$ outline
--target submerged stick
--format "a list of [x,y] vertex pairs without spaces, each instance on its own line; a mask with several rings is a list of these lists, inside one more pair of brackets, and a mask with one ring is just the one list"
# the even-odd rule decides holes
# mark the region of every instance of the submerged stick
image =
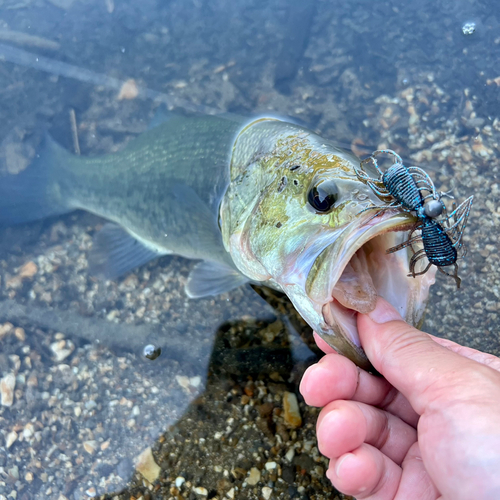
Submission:
[[60,49],[60,44],[51,40],[47,39],[37,36],[31,35],[21,32],[5,29],[0,29],[0,40],[14,43],[19,45],[39,48],[42,49],[53,50],[55,51]]
[[80,155],[81,151],[80,150],[78,134],[78,133],[75,110],[72,107],[69,111],[70,123],[72,135],[73,144],[74,150],[76,155]]
[[[104,75],[76,66],[53,59],[42,56],[20,49],[3,44],[0,44],[0,59],[2,59],[23,66],[47,72],[51,74],[73,79],[78,81],[108,88],[119,92],[122,88],[126,81]],[[196,104],[184,99],[175,96],[171,96],[145,87],[138,87],[138,92],[137,97],[146,100],[150,100],[167,105],[169,109],[180,107],[193,112],[212,115],[224,112],[218,109],[199,104]]]

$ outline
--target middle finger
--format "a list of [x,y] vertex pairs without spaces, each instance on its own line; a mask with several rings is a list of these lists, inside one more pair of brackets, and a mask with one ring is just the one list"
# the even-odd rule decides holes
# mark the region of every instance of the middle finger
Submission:
[[401,464],[409,449],[417,440],[417,433],[415,429],[394,415],[369,405],[352,401],[346,401],[338,400],[328,405],[321,411],[317,424],[318,445],[321,453],[330,458],[336,458],[359,448],[363,443],[371,445],[378,449],[396,464]]
[[407,423],[415,427],[419,417],[410,405],[406,398],[382,377],[372,375],[365,371],[360,369],[350,360],[340,355],[331,353],[326,355],[316,364],[307,369],[300,384],[300,391],[308,405],[322,407],[336,400],[352,400],[379,407],[397,416]]

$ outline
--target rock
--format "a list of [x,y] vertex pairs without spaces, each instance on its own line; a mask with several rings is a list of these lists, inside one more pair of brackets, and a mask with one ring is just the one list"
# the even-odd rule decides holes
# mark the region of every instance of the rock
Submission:
[[125,81],[122,86],[117,97],[118,100],[131,100],[137,97],[139,93],[139,89],[135,80],[130,78],[129,80]]
[[19,479],[19,469],[17,465],[14,465],[14,466],[8,469],[7,471],[8,475],[12,478],[16,480]]
[[13,431],[6,435],[6,447],[7,449],[17,440],[18,436],[17,432]]
[[269,402],[267,402],[262,404],[257,407],[259,414],[262,418],[268,417],[272,412],[274,408],[273,404]]
[[175,480],[175,486],[180,489],[185,482],[185,478],[181,476],[178,476]]
[[92,498],[96,497],[97,496],[97,492],[95,487],[91,487],[85,491],[86,495],[87,495]]
[[14,399],[14,390],[16,382],[15,374],[10,373],[3,377],[0,381],[0,404],[3,406],[8,406],[8,407],[12,406]]
[[195,493],[196,494],[200,496],[208,496],[208,491],[206,488],[202,487],[195,487],[193,490]]
[[83,443],[83,446],[85,450],[87,453],[92,454],[95,452],[98,445],[97,441],[91,440]]
[[74,350],[74,346],[71,341],[63,340],[51,343],[50,347],[55,356],[57,362],[60,362],[67,358]]
[[34,425],[30,422],[31,423],[26,424],[22,434],[23,434],[23,438],[26,440],[31,438],[35,433],[35,429]]
[[14,334],[17,339],[22,342],[24,342],[26,339],[25,329],[19,327],[14,329]]
[[285,392],[283,398],[284,415],[284,419],[287,425],[292,428],[296,428],[302,426],[302,420],[296,395],[290,392]]
[[13,327],[13,326],[11,323],[7,322],[8,323],[1,324],[0,327],[0,340],[12,331]]
[[247,484],[248,484],[252,486],[256,485],[260,480],[261,476],[259,469],[252,467],[249,472],[249,474],[246,480]]
[[265,500],[269,500],[273,491],[270,487],[265,486],[265,487],[262,488],[262,495]]
[[31,278],[38,272],[38,268],[36,264],[34,262],[30,261],[29,261],[20,268],[19,272],[19,276],[22,278]]
[[161,469],[155,461],[153,456],[151,447],[147,447],[137,458],[136,469],[148,482],[152,483],[158,478],[161,471]]

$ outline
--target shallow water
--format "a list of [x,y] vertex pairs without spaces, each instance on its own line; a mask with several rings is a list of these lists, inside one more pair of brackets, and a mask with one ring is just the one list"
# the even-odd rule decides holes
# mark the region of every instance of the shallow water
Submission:
[[[499,355],[500,273],[499,259],[500,197],[500,9],[495,1],[340,2],[319,0],[306,4],[281,0],[240,2],[218,1],[12,0],[0,1],[0,61],[0,167],[2,174],[21,170],[33,157],[46,130],[68,149],[73,149],[70,109],[75,113],[80,148],[83,155],[114,152],[146,128],[160,102],[200,112],[231,112],[250,116],[268,113],[291,117],[361,155],[386,146],[430,172],[440,190],[451,189],[459,201],[473,193],[474,205],[464,238],[470,252],[459,268],[464,283],[458,292],[452,280],[438,274],[423,327],[426,331]],[[318,453],[313,430],[318,411],[305,406],[298,395],[302,422],[298,424],[284,410],[284,400],[293,397],[303,368],[317,356],[299,339],[310,333],[280,297],[268,297],[274,309],[248,287],[214,298],[193,301],[184,297],[183,286],[192,263],[176,256],[159,259],[114,282],[97,282],[86,271],[92,236],[104,221],[86,213],[0,230],[0,376],[15,377],[12,406],[0,406],[0,497],[79,499],[107,494],[121,498],[329,498],[335,495],[324,476],[328,463]],[[149,343],[162,347],[162,355],[153,362],[142,357],[142,348]],[[132,78],[141,91],[118,100],[122,84]],[[151,466],[138,465],[137,458],[145,449]]]

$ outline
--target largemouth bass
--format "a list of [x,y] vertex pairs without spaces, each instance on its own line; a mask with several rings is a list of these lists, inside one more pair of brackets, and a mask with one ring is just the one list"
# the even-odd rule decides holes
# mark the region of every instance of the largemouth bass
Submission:
[[368,207],[382,204],[372,190],[358,179],[354,170],[360,159],[303,127],[272,118],[262,118],[248,122],[238,118],[209,116],[195,117],[173,116],[131,141],[121,152],[89,158],[74,156],[49,138],[37,159],[22,173],[0,178],[0,224],[6,225],[25,222],[78,209],[88,211],[110,220],[96,236],[89,260],[91,271],[111,278],[119,276],[161,255],[174,254],[200,260],[188,278],[186,293],[193,298],[222,293],[248,282],[269,286],[285,293],[306,321],[327,343],[362,367],[370,366],[360,345],[356,324],[356,314],[372,311],[378,294],[390,301],[410,324],[416,325],[420,322],[435,271],[416,278],[407,278],[410,250],[387,255],[384,251],[406,240],[414,219],[408,214],[392,210],[383,211],[376,217]]

